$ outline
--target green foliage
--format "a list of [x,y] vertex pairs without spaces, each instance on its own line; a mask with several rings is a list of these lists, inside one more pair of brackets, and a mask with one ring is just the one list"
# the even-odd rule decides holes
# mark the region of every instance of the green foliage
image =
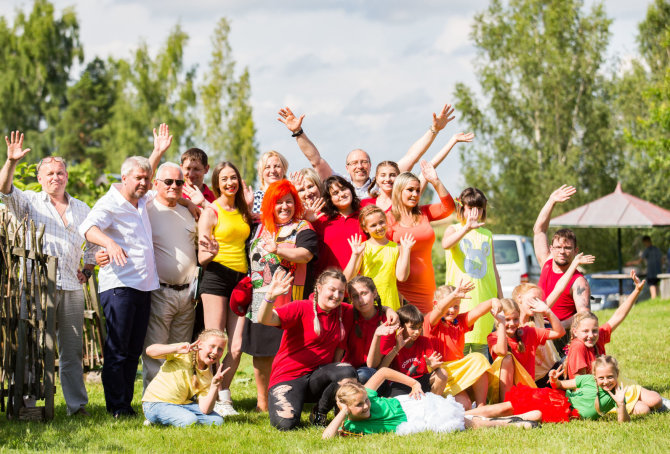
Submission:
[[37,191],[41,190],[41,185],[37,182],[36,173],[37,163],[29,164],[22,162],[17,165],[15,172],[15,177],[13,183],[19,190],[28,190]]
[[54,142],[53,129],[46,129],[44,125],[51,126],[57,122],[62,108],[66,105],[66,93],[70,70],[75,61],[83,61],[83,51],[79,39],[79,27],[75,13],[70,9],[65,9],[60,19],[54,16],[54,5],[45,0],[35,0],[32,9],[28,15],[19,9],[11,27],[5,18],[0,18],[0,102],[0,128],[4,131],[20,129],[25,133],[35,155],[39,158],[47,155]]
[[[471,35],[477,49],[476,74],[485,101],[478,100],[471,88],[459,83],[456,88],[457,107],[470,129],[477,133],[477,144],[460,154],[467,185],[478,187],[486,193],[491,208],[489,222],[493,232],[529,234],[540,209],[553,189],[565,183],[576,186],[579,191],[573,203],[558,207],[554,215],[601,196],[614,190],[620,166],[620,140],[614,132],[611,110],[611,86],[601,73],[608,41],[610,22],[601,3],[596,3],[587,14],[581,0],[512,0],[504,2],[493,0],[485,11],[476,15]],[[613,245],[600,243],[589,247],[589,252],[601,256]]]
[[235,79],[234,72],[235,65],[228,39],[230,28],[228,21],[223,17],[218,22],[212,38],[212,53],[207,72],[204,77],[204,81],[200,88],[203,109],[202,134],[212,161],[229,160],[236,164],[247,184],[253,185],[257,176],[255,170],[258,148],[255,138],[256,130],[253,120],[250,102],[250,85],[248,69],[244,69],[239,79]]

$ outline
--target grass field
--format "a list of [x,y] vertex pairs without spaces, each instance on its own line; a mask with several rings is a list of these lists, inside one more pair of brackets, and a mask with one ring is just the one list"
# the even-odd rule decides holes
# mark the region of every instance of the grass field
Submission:
[[[321,431],[306,424],[308,413],[303,413],[304,428],[290,433],[280,433],[270,426],[267,415],[255,413],[255,388],[250,358],[245,356],[233,384],[233,393],[240,416],[227,419],[222,427],[196,427],[185,429],[158,427],[142,427],[142,417],[117,421],[106,415],[101,385],[89,385],[91,418],[68,418],[59,388],[57,396],[55,421],[46,424],[10,422],[0,414],[0,451],[83,452],[127,451],[148,452],[355,452],[402,453],[419,452],[549,452],[635,452],[639,453],[670,452],[670,412],[635,418],[628,424],[619,424],[613,418],[592,422],[581,421],[558,425],[546,424],[540,429],[525,431],[512,428],[472,431],[444,435],[422,434],[406,437],[382,435],[321,441]],[[670,397],[670,301],[655,301],[642,302],[633,309],[627,320],[614,334],[607,351],[619,358],[623,375],[661,393],[664,397]],[[141,378],[136,381],[135,408],[140,412]],[[611,315],[611,311],[598,312],[602,324]]]

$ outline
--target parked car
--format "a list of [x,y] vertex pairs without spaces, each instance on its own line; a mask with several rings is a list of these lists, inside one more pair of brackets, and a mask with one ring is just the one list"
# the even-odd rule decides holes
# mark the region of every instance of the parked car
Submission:
[[537,283],[539,280],[541,268],[537,261],[534,250],[532,238],[526,236],[507,234],[493,234],[494,252],[496,264],[500,278],[504,297],[511,297],[513,289],[521,283],[528,282]]
[[[619,274],[619,270],[607,270],[585,275],[586,280],[589,284],[591,293],[591,311],[615,308],[619,307],[620,297],[619,279],[594,279],[592,274]],[[633,292],[634,286],[632,279],[623,279],[623,292],[624,296],[628,295]],[[650,297],[648,286],[645,286],[637,300],[639,301],[644,300]]]

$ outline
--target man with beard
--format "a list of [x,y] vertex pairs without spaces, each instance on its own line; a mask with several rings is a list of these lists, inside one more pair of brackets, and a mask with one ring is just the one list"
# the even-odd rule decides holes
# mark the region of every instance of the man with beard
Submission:
[[104,361],[102,376],[107,411],[115,417],[136,415],[131,405],[137,368],[144,341],[149,317],[152,291],[159,288],[152,238],[152,230],[146,206],[147,201],[145,195],[150,186],[152,168],[148,158],[135,156],[126,159],[121,168],[122,182],[111,186],[107,194],[98,201],[79,228],[79,232],[89,241],[105,248],[110,257],[110,264],[99,270],[100,298],[106,320],[107,334],[104,347]]
[[[542,264],[540,279],[538,284],[547,297],[552,291],[561,277],[569,267],[578,252],[577,240],[573,231],[569,229],[560,229],[554,235],[550,246],[548,242],[547,232],[552,211],[556,203],[566,202],[577,190],[571,186],[563,185],[553,192],[539,214],[534,227],[534,247],[538,263]],[[554,305],[550,308],[560,320],[568,333],[574,315],[578,312],[590,311],[590,288],[582,273],[576,271]],[[563,346],[567,343],[569,334],[564,338],[554,341],[557,350],[561,351]]]

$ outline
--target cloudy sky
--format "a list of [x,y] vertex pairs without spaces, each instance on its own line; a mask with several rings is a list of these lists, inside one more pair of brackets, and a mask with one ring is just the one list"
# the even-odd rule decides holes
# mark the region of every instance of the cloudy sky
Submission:
[[[468,36],[474,14],[486,7],[488,0],[415,0],[411,2],[396,0],[193,0],[189,1],[163,0],[126,1],[122,0],[52,0],[58,9],[73,5],[79,18],[86,60],[99,56],[129,57],[139,41],[144,39],[153,50],[161,46],[171,28],[178,22],[190,37],[185,56],[187,65],[198,65],[202,74],[209,59],[211,34],[218,19],[225,15],[231,24],[230,42],[239,68],[248,66],[251,74],[253,111],[261,151],[275,149],[287,156],[292,170],[309,165],[284,126],[276,120],[278,107],[290,106],[296,114],[305,113],[304,129],[333,167],[343,172],[345,154],[354,148],[363,148],[372,155],[374,161],[400,158],[410,145],[430,126],[431,114],[452,99],[455,84],[460,81],[475,87],[473,63],[476,54]],[[635,53],[637,25],[645,16],[650,1],[606,0],[606,10],[613,21],[609,54],[611,64],[628,59]],[[458,158],[454,152],[438,170],[448,189],[456,193],[461,187]],[[462,131],[457,117],[438,137],[429,154],[437,152],[453,133]],[[32,1],[0,1],[0,14],[11,19],[17,7],[29,8]]]

